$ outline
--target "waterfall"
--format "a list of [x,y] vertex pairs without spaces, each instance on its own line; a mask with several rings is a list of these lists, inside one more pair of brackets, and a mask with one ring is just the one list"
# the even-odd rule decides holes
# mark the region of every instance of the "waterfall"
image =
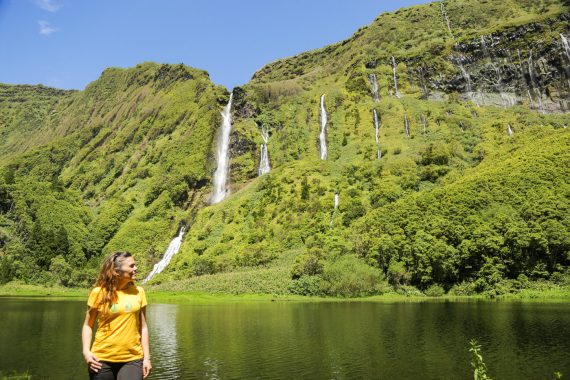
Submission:
[[524,78],[524,76],[523,61],[521,57],[520,50],[521,49],[517,49],[517,53],[519,62],[519,68]]
[[400,95],[398,89],[398,85],[396,73],[396,62],[394,56],[392,56],[393,72],[393,78],[395,90],[395,94],[394,94],[396,98],[400,98]]
[[407,137],[410,137],[409,121],[408,120],[407,113],[404,113],[404,119],[405,133]]
[[233,97],[233,93],[231,93],[229,101],[222,113],[222,129],[218,140],[217,149],[217,168],[214,174],[214,192],[211,200],[211,204],[215,204],[220,202],[229,194],[229,190],[227,188],[227,182],[229,171],[230,151],[229,153],[230,134],[232,125],[231,122],[231,106]]
[[563,48],[567,59],[568,63],[565,68],[566,75],[568,80],[569,88],[570,86],[570,45],[568,39],[562,34],[560,34],[561,39]]
[[261,132],[264,143],[260,145],[260,162],[259,166],[258,175],[261,176],[267,173],[271,170],[268,153],[268,145],[269,135],[268,130],[262,127]]
[[327,114],[325,107],[325,95],[323,94],[320,99],[321,121],[321,130],[319,135],[321,152],[320,156],[321,160],[327,160],[327,151],[326,132],[326,128],[328,119]]
[[450,25],[450,21],[447,14],[444,4],[444,1],[441,1],[441,13],[446,23],[448,31],[452,39],[454,39],[454,34],[453,36],[452,30]]
[[482,34],[480,38],[481,42],[481,45],[485,56],[490,57],[490,55],[488,51],[485,39],[483,35]]
[[513,132],[512,128],[510,124],[508,124],[507,132],[510,138],[511,137],[513,136]]
[[491,66],[494,70],[496,74],[497,78],[497,84],[496,86],[500,93],[501,91],[500,87],[501,85],[502,78],[501,74],[500,69],[491,55],[488,49],[484,36],[482,34],[481,38],[481,42],[483,51],[486,57],[490,60]]
[[567,58],[570,62],[570,45],[568,39],[562,34],[560,34],[562,42],[562,45],[566,55]]
[[330,224],[331,226],[332,227],[334,219],[335,216],[339,205],[339,194],[337,191],[334,195],[334,205],[333,212],[332,212]]
[[535,88],[539,87],[538,84],[534,70],[533,63],[532,55],[532,51],[530,51],[529,54],[528,63],[528,67],[529,75],[531,82],[531,86]]
[[[540,87],[535,74],[532,56],[532,49],[529,53],[528,64],[528,69],[530,80],[530,84],[531,88],[537,97],[538,107],[541,113],[546,113],[542,101],[542,94],[540,90]],[[529,91],[529,95],[532,102],[532,97]]]
[[[509,107],[513,106],[517,104],[518,100],[510,94],[505,93],[503,90],[502,80],[503,80],[500,67],[490,53],[484,36],[482,34],[480,38],[481,42],[481,46],[485,56],[489,59],[491,68],[495,71],[496,77],[495,91],[499,93],[502,102],[501,103],[503,107]],[[492,42],[492,36],[490,36],[491,40]]]
[[373,109],[373,115],[375,130],[375,141],[378,147],[377,150],[377,159],[381,159],[381,150],[379,145],[379,131],[380,123],[378,114],[376,109]]
[[472,92],[472,84],[470,76],[461,63],[458,64],[460,70],[462,74],[462,76],[465,81],[467,86],[467,90],[468,94],[471,94]]
[[369,80],[372,86],[372,92],[373,98],[375,102],[379,102],[379,96],[378,89],[379,91],[378,84],[376,74],[372,74],[374,73],[368,75]]
[[145,283],[150,280],[153,276],[160,273],[164,270],[171,260],[174,255],[179,251],[185,230],[184,225],[180,229],[179,233],[170,243],[167,249],[162,258],[159,262],[155,264],[152,270],[149,274],[142,282]]
[[379,120],[378,115],[376,109],[373,109],[373,114],[375,130],[375,141],[377,145],[379,141]]

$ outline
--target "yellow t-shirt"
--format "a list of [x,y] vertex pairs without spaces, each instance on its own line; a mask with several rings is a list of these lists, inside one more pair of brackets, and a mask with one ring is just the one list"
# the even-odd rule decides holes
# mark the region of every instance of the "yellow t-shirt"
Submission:
[[89,295],[88,304],[89,308],[98,308],[98,325],[91,351],[100,361],[119,362],[127,362],[143,358],[143,352],[141,344],[140,325],[140,310],[147,305],[144,289],[131,283],[126,289],[117,291],[117,301],[111,307],[103,305],[104,291],[99,287],[95,287]]

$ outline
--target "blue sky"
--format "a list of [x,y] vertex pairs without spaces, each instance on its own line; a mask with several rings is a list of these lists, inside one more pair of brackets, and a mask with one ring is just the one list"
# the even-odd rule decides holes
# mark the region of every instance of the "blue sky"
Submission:
[[255,71],[272,61],[324,46],[348,38],[360,27],[369,24],[381,13],[416,4],[429,2],[426,0],[377,1],[367,0],[233,0],[4,0],[0,0],[0,83],[21,84],[41,84],[61,88],[83,89],[86,84],[96,79],[106,67],[129,67],[141,62],[181,63],[209,71],[212,81],[230,88],[246,83]]

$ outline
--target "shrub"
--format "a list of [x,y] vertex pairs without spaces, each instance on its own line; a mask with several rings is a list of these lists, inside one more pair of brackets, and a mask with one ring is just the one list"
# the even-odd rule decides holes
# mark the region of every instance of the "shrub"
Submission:
[[354,297],[378,294],[386,288],[382,274],[378,269],[369,266],[353,255],[344,255],[332,262],[325,264],[322,275],[323,280],[322,287],[322,292],[328,295],[347,297]]
[[476,294],[475,284],[471,282],[462,282],[461,284],[457,284],[453,286],[452,287],[449,291],[448,293],[449,295],[460,296],[468,296]]
[[322,257],[322,253],[320,249],[316,248],[310,248],[307,253],[297,256],[292,271],[292,278],[297,279],[305,275],[311,276],[316,275],[321,273],[323,269]]
[[413,286],[409,285],[404,285],[397,288],[396,287],[396,292],[399,294],[409,297],[413,296],[420,297],[424,296],[424,294],[420,290]]
[[322,294],[321,288],[322,284],[322,280],[320,276],[313,276],[303,275],[296,280],[292,280],[288,288],[288,292],[292,294],[302,295],[307,296],[316,296]]
[[192,265],[192,274],[196,276],[215,273],[216,271],[215,261],[211,258],[206,256],[198,256],[193,260]]
[[425,295],[431,297],[439,297],[444,295],[445,293],[445,291],[442,286],[441,286],[437,284],[433,284],[425,291]]

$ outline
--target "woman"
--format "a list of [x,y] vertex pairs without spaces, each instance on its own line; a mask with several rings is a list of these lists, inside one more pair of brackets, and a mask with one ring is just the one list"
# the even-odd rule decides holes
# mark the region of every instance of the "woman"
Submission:
[[[106,258],[103,264],[94,288],[89,295],[88,304],[88,309],[82,331],[83,355],[88,366],[91,380],[121,380],[142,379],[148,376],[152,367],[150,362],[149,339],[145,313],[147,303],[144,291],[141,287],[133,285],[137,270],[136,264],[131,254],[127,252],[115,252]],[[98,326],[93,344],[90,348],[94,323],[98,318]]]

